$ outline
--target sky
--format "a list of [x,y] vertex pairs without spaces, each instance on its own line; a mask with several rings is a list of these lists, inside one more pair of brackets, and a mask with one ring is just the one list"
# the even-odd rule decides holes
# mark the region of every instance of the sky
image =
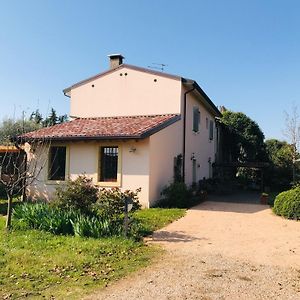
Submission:
[[297,105],[300,112],[300,1],[283,0],[191,0],[187,1],[171,0],[116,0],[112,1],[72,0],[0,0],[0,121],[4,118],[18,118],[24,113],[27,118],[33,110],[39,109],[43,115],[47,115],[53,106],[59,114],[69,114],[69,99],[63,95],[62,90],[79,81],[108,69],[108,54],[121,52],[125,57],[125,63],[146,67],[159,63],[166,64],[165,72],[178,75],[196,80],[217,106],[222,105],[231,110],[243,112],[258,123],[267,138],[284,139],[283,132],[285,125],[284,111],[291,112],[292,106]]

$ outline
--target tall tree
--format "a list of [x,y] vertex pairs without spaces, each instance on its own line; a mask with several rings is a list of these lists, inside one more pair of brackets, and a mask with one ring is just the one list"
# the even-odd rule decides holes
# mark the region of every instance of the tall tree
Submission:
[[35,110],[37,111],[32,112],[29,119],[30,121],[34,121],[37,124],[42,124],[43,119],[42,115],[39,111],[39,109]]
[[224,139],[225,155],[229,161],[249,162],[250,161],[266,161],[266,154],[264,142],[264,135],[258,124],[242,112],[234,112],[227,110],[222,113],[223,115],[221,121],[224,126],[225,135]]
[[291,113],[289,113],[285,112],[285,128],[284,133],[288,141],[291,145],[292,149],[292,167],[293,181],[295,184],[296,178],[296,162],[297,162],[299,158],[299,154],[300,132],[300,122],[298,110],[297,106],[293,105]]
[[49,127],[57,124],[58,122],[58,117],[55,109],[53,108],[51,108],[51,111],[49,115],[43,122],[43,126],[45,127]]

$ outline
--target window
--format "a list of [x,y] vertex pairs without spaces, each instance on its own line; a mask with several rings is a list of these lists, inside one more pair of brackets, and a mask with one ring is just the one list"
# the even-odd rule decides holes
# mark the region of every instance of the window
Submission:
[[99,176],[100,182],[117,182],[118,176],[118,157],[119,153],[117,145],[113,147],[101,147],[100,150],[100,172]]
[[206,118],[206,129],[208,129],[208,127],[209,121],[207,117]]
[[48,179],[51,180],[60,180],[64,181],[66,176],[66,147],[64,146],[51,146],[49,152],[49,160]]
[[200,117],[200,112],[198,107],[193,107],[193,130],[194,132],[198,132],[199,131]]
[[183,159],[181,158],[183,158],[182,154],[180,154],[175,157],[174,158],[174,182],[178,182],[182,181],[182,163]]
[[210,120],[209,136],[209,140],[213,140],[214,125],[214,124],[213,120]]
[[197,181],[197,168],[196,159],[193,159],[192,162],[192,181],[194,185]]

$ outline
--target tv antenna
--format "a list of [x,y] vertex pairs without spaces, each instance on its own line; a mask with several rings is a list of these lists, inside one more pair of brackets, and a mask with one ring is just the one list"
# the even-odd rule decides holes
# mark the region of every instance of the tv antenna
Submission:
[[155,66],[148,66],[148,68],[160,70],[160,71],[164,72],[165,67],[169,65],[161,63],[160,63],[153,63],[151,64]]

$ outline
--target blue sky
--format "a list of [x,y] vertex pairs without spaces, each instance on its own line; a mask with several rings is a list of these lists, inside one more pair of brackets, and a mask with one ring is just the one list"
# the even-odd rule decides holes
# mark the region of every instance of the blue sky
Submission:
[[281,138],[284,127],[284,111],[290,111],[293,103],[300,109],[300,5],[300,1],[254,0],[249,1],[217,0],[198,1],[158,0],[97,1],[45,0],[8,1],[0,0],[0,119],[7,117],[20,116],[23,109],[27,116],[38,107],[44,115],[53,107],[61,114],[69,112],[69,100],[62,94],[62,89],[78,81],[107,69],[108,65],[107,55],[111,53],[122,53],[126,58],[125,62],[145,67],[154,63],[167,63],[166,72],[176,74],[195,79],[217,106],[222,105],[232,110],[244,112],[259,123],[267,138]]

